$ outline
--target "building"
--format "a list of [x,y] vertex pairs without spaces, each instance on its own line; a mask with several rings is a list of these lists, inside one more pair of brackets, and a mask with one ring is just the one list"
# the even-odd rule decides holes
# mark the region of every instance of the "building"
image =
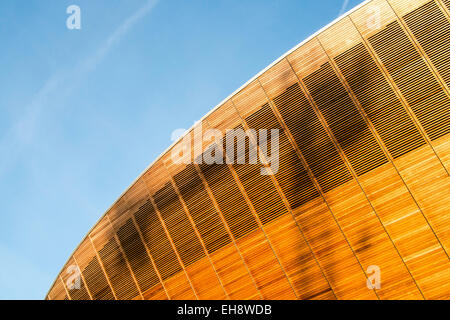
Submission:
[[[374,0],[365,2],[289,51],[221,103],[202,119],[202,129],[279,129],[279,169],[272,175],[262,175],[260,169],[266,164],[237,164],[175,163],[170,152],[183,142],[178,141],[149,166],[112,206],[87,235],[65,265],[49,291],[47,299],[421,299],[446,299],[450,298],[450,8],[450,0]],[[194,137],[197,129],[193,127],[187,136]]]

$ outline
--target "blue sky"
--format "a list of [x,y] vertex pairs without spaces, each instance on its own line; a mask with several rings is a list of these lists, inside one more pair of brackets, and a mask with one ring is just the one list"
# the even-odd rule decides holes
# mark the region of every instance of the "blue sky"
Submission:
[[[1,0],[0,6],[0,195],[0,299],[42,299],[72,251],[104,212],[143,170],[171,144],[171,132],[177,128],[188,128],[218,103],[282,54],[338,16],[340,12],[359,4],[362,0],[238,0],[177,0],[70,0]],[[66,26],[66,8],[73,3],[81,8],[81,30],[69,30]]]

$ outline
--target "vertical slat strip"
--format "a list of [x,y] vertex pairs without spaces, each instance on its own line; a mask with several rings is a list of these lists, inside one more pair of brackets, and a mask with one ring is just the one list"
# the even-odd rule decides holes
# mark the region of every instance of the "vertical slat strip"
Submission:
[[199,269],[203,272],[196,272],[197,274],[193,273],[192,277],[197,277],[199,285],[201,284],[205,289],[203,298],[203,292],[199,293],[199,297],[202,299],[228,299],[229,297],[227,292],[223,285],[221,278],[217,272],[216,268],[211,259],[202,237],[198,230],[198,228],[192,218],[192,214],[187,207],[181,194],[174,180],[174,178],[167,169],[167,166],[165,166],[166,170],[173,188],[178,197],[178,199],[186,215],[187,219],[190,223],[192,229],[198,240],[206,258],[207,259],[201,259],[210,263],[206,263],[207,268],[211,267],[212,271],[208,275],[208,271],[204,269]]

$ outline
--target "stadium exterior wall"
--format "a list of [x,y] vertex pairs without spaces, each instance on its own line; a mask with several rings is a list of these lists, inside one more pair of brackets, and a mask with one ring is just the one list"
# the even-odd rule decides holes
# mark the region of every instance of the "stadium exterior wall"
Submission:
[[[177,164],[171,159],[171,150],[181,143],[181,138],[147,168],[104,215],[83,240],[62,269],[47,295],[47,299],[444,299],[450,298],[450,44],[450,0],[373,0],[365,2],[306,40],[284,55],[217,106],[200,121],[203,129],[215,128],[224,133],[228,129],[279,129],[279,171],[272,175],[260,175],[261,164]],[[74,270],[81,270],[78,286],[72,287]],[[196,131],[193,127],[187,134],[193,137]]]

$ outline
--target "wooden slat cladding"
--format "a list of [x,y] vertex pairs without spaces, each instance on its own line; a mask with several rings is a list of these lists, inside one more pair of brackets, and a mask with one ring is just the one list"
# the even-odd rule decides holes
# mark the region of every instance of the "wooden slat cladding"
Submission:
[[124,257],[115,238],[111,238],[98,252],[103,264],[104,268],[118,299],[131,300],[140,294],[135,284]]
[[[395,171],[395,161],[376,169],[358,178],[363,190],[370,202],[385,230],[391,239],[398,253],[387,249],[393,245],[386,241],[382,246],[379,240],[376,245],[372,244],[369,249],[378,259],[377,265],[383,265],[382,269],[386,271],[385,277],[391,279],[390,283],[392,286],[392,280],[398,278],[406,279],[408,270],[416,283],[406,282],[403,288],[398,282],[389,289],[386,284],[379,292],[381,298],[398,298],[402,296],[412,298],[423,297],[432,299],[440,297],[429,287],[438,286],[443,288],[448,275],[444,270],[448,264],[446,257],[422,213],[416,211],[419,209],[408,191],[404,186],[404,182]],[[355,236],[369,232],[376,232],[377,228],[372,218],[370,228],[360,230]],[[377,79],[362,72],[355,74],[370,82]],[[382,191],[377,189],[377,177],[386,184]],[[349,56],[347,67],[358,61],[354,56]],[[410,228],[405,228],[406,225],[415,225],[417,229],[412,235]],[[370,89],[376,88],[378,83],[374,81],[368,85]],[[414,295],[416,286],[420,289],[420,295]],[[346,78],[345,82],[353,94],[355,94]],[[345,27],[349,30],[354,29],[352,25],[347,23]],[[429,266],[426,271],[420,268],[420,264]],[[360,98],[355,96],[355,100],[361,108]],[[424,251],[429,252],[428,257],[420,256]],[[390,259],[382,261],[381,257],[387,258],[390,252]],[[379,138],[379,133],[375,129],[374,134]],[[325,50],[330,53],[328,46],[324,45]],[[343,73],[338,67],[337,71],[344,77]],[[346,200],[342,199],[340,204],[345,205]],[[357,45],[343,54],[356,49]],[[384,203],[388,197],[390,199],[389,204]],[[389,265],[394,260],[399,261],[395,264]],[[402,264],[408,268],[402,271]],[[358,227],[353,227],[351,231],[356,231]],[[376,237],[372,235],[367,239],[372,239]],[[343,56],[338,54],[337,60]],[[364,256],[360,261],[365,261]],[[369,126],[374,125],[370,121]],[[394,189],[390,189],[394,183]],[[359,220],[355,216],[354,221]],[[376,252],[384,252],[384,255]],[[421,260],[418,266],[417,260]],[[398,135],[399,141],[402,136]],[[402,260],[398,259],[399,254]],[[372,178],[368,177],[373,174]],[[371,260],[370,256],[366,256]]]
[[205,253],[202,248],[200,243],[189,221],[177,195],[173,187],[170,183],[167,183],[163,188],[156,192],[154,196],[155,202],[168,229],[170,235],[185,266],[188,266],[194,262],[204,257]]
[[246,262],[254,276],[256,284],[264,300],[265,299],[296,299],[297,297],[294,292],[286,277],[286,275],[281,268],[277,256],[274,254],[273,249],[268,241],[266,236],[260,228],[251,233],[246,237],[242,238],[237,241],[238,245],[246,258]]
[[417,148],[425,144],[425,141],[403,107],[401,103],[366,49],[363,44],[359,44],[335,58],[337,64],[356,97],[382,139],[394,159]]
[[319,109],[322,113],[336,139],[356,172],[359,176],[377,167],[382,165],[388,161],[376,141],[350,97],[329,63],[328,61],[319,69],[303,79],[311,95]]
[[[371,209],[369,204],[355,182],[347,182],[343,188],[335,188],[336,192],[330,191],[324,195],[332,211],[337,218],[356,254],[365,268],[374,262],[374,257],[383,257],[383,259],[377,258],[377,263],[384,271],[385,283],[382,289],[377,291],[381,298],[391,299],[406,298],[420,298],[420,295],[402,262],[385,232]],[[316,216],[320,214],[322,223],[328,225],[326,229],[315,223],[305,211],[312,210],[309,204],[299,209],[297,214],[303,213],[299,220],[306,228],[305,230],[317,229],[322,236],[318,239],[325,240],[328,235],[340,233],[330,213],[323,203],[322,210],[315,211]],[[276,103],[278,110],[284,110],[289,123],[294,123],[291,127],[296,131],[307,128],[307,125],[295,125],[295,120],[300,117],[301,113],[306,108],[290,108],[282,103]],[[335,291],[338,297],[345,297],[348,293],[342,291],[342,284],[337,285],[341,280],[336,273],[336,267],[331,260],[325,262],[325,271],[329,273],[330,280],[336,287]],[[313,246],[324,246],[314,236],[311,241]],[[302,98],[304,103],[306,101],[297,84],[295,89]],[[294,88],[290,87],[282,96],[286,95]],[[399,279],[404,279],[400,285]],[[307,139],[293,139],[300,141]],[[347,201],[348,203],[344,208],[343,206]],[[319,262],[322,260],[319,254]],[[376,242],[371,240],[377,238]],[[321,202],[316,200],[317,204]],[[338,250],[335,254],[339,254]]]
[[[240,251],[247,266],[262,297],[266,299],[287,298],[295,298],[282,272],[274,254],[269,245],[266,238],[263,233],[259,228],[254,216],[238,186],[228,165],[224,164],[212,164],[214,165],[201,164],[200,168],[223,215],[233,235],[236,239],[236,244]],[[218,252],[223,252],[223,248]]]
[[69,300],[69,298],[67,295],[67,293],[63,283],[60,277],[58,277],[58,278],[50,292],[50,297],[51,295],[52,300]]
[[231,239],[226,231],[224,226],[219,216],[207,194],[202,182],[193,164],[187,166],[184,170],[174,176],[174,180],[176,183],[192,217],[209,253],[212,253],[220,248],[225,246],[231,243]]
[[450,10],[450,0],[443,0],[443,1],[449,10]]
[[242,90],[234,96],[233,95],[232,101],[241,117],[244,118],[254,113],[261,106],[267,101],[264,91],[261,87],[258,81],[255,80]]
[[[263,166],[236,163],[233,167],[242,183],[260,221],[268,241],[279,262],[283,272],[288,280],[297,297],[301,299],[313,299],[324,295],[332,300],[335,296],[326,278],[302,232],[282,199],[285,194],[277,192],[276,184],[280,184],[288,191],[292,191],[286,181],[282,179],[284,175],[276,173],[272,182],[270,176],[261,175]],[[234,141],[234,150],[245,145],[245,149],[240,152],[240,158],[249,159],[249,153],[257,153],[256,145],[261,148],[261,142],[265,144],[264,140],[257,136],[261,133],[257,131],[256,135],[249,136],[245,135]],[[274,115],[267,104],[257,108],[258,122],[246,117],[246,126],[252,130],[257,129],[262,124],[258,121],[272,121],[272,124],[263,129],[273,129],[280,128]],[[257,198],[256,193],[249,193],[252,184],[248,183],[242,173],[248,170],[259,169],[259,177],[264,177],[263,184],[259,184],[259,188],[272,188],[275,192],[270,194],[268,199],[264,197],[267,191]],[[286,155],[286,149],[289,149],[288,142],[284,136],[284,143],[279,156]],[[308,287],[312,278],[315,282],[314,288]],[[267,147],[268,155],[272,152],[270,142]],[[265,154],[260,150],[260,158],[267,158]],[[309,266],[308,271],[303,271],[305,264]],[[245,144],[240,144],[238,140],[244,140]],[[285,171],[286,164],[280,168]],[[295,157],[293,161],[299,161]],[[258,186],[258,182],[252,182]],[[269,135],[264,138],[270,139]],[[236,129],[243,129],[242,126]],[[285,158],[281,158],[288,163]],[[257,139],[258,143],[253,140]]]
[[227,222],[234,237],[238,239],[244,236],[257,228],[257,224],[246,202],[244,197],[238,187],[227,165],[223,164],[213,164],[209,165],[204,163],[199,166],[211,190],[226,221]]
[[371,44],[389,72],[413,111],[432,140],[436,139],[450,132],[450,101],[436,79],[432,74],[425,62],[417,51],[397,21],[390,24],[382,31],[369,38]]
[[116,232],[121,243],[122,247],[129,262],[132,270],[135,276],[141,291],[146,291],[160,282],[148,255],[137,231],[133,223],[132,219],[128,219]]
[[354,299],[356,296],[360,299],[377,299],[375,292],[362,285],[366,280],[364,273],[359,263],[351,249],[340,227],[335,221],[326,204],[321,199],[317,199],[301,207],[296,212],[296,219],[304,228],[305,234],[315,253],[323,269],[326,276],[332,287],[337,299]]
[[[216,129],[222,133],[222,146],[217,145],[216,153],[223,163],[176,163],[171,158],[171,149],[161,156],[112,206],[78,247],[51,288],[48,299],[329,299],[450,299],[450,233],[448,212],[450,207],[448,165],[450,157],[450,66],[450,0],[372,0],[287,54],[229,98],[189,131],[187,138],[204,138],[199,129],[200,122],[203,130]],[[366,284],[371,264],[381,268],[381,288],[369,289]],[[274,148],[271,143],[271,129],[279,132],[278,170],[268,161]],[[67,283],[71,275],[67,270],[71,265],[81,269],[80,289],[72,289]],[[201,144],[191,145],[191,159],[208,153],[212,140],[203,140]],[[227,145],[226,132],[232,128],[237,136]]]
[[84,281],[81,278],[80,280],[80,288],[67,288],[69,294],[71,298],[71,300],[91,300],[85,285]]
[[[296,210],[297,220],[304,231],[307,239],[311,245],[316,256],[320,264],[323,268],[326,276],[333,288],[335,296],[338,298],[347,299],[357,292],[357,294],[366,299],[375,298],[374,292],[362,288],[357,284],[364,281],[364,275],[348,244],[339,227],[334,220],[332,215],[321,198],[317,198],[313,201],[310,201]],[[278,99],[280,97],[284,98],[291,95],[293,89],[299,90],[298,84],[292,86],[274,100],[278,100],[278,106],[286,107],[285,100]],[[291,118],[291,122],[298,114],[296,109],[287,109],[286,116]],[[326,257],[322,254],[328,250],[326,249],[332,247],[335,255]],[[335,259],[345,259],[348,264],[337,267]],[[313,219],[304,211],[307,207],[307,211],[312,211],[317,220]],[[346,269],[347,276],[343,277],[339,271],[339,268]],[[314,205],[319,205],[321,209],[317,211],[313,210]],[[294,126],[295,129],[300,128],[304,130],[305,126]],[[298,139],[303,142],[303,139]],[[302,108],[301,111],[306,110]]]
[[245,259],[245,256],[240,248],[237,244],[236,238],[234,237],[228,224],[212,192],[212,191],[198,165],[194,165],[196,171],[203,184],[209,200],[205,201],[211,203],[214,207],[223,225],[229,238],[232,243],[210,254],[210,258],[218,275],[220,276],[221,282],[230,299],[259,299],[263,297],[257,287],[254,276],[253,276]]
[[223,132],[227,129],[233,128],[240,124],[241,120],[236,111],[234,104],[229,100],[219,107],[217,111],[211,114],[206,118],[211,128],[215,128]]
[[[407,266],[423,297],[429,299],[443,298],[442,291],[437,293],[436,288],[444,289],[449,278],[450,264],[448,258],[423,215],[420,208],[406,188],[404,183],[396,173],[394,168],[388,165],[372,171],[359,179],[373,207],[378,214],[387,232],[391,238],[402,259],[402,263]],[[416,300],[419,296],[413,297],[414,290],[410,287],[407,292]],[[397,286],[392,287],[400,293],[402,286]],[[424,146],[412,152],[424,152]],[[388,254],[378,254],[380,258],[387,258]],[[399,272],[401,266],[399,261],[395,267]],[[379,190],[379,184],[383,184],[383,191]],[[402,166],[398,166],[403,175]],[[397,276],[399,278],[408,279],[405,277]],[[386,198],[391,199],[386,202]],[[424,264],[428,268],[423,268]],[[389,270],[384,266],[383,269]]]
[[[320,195],[318,193],[296,153],[282,129],[276,117],[267,103],[261,109],[245,119],[250,128],[258,130],[267,130],[267,140],[266,142],[268,154],[271,154],[271,134],[270,130],[274,129],[279,131],[279,157],[280,161],[278,170],[275,176],[283,191],[292,209],[294,209]],[[266,218],[262,220],[266,223]],[[260,139],[257,140],[261,143]]]
[[396,15],[393,11],[391,5],[385,0],[372,0],[364,6],[349,15],[352,22],[357,27],[358,31],[362,37],[367,38],[376,33],[380,31],[382,27],[392,22],[397,19]]
[[143,179],[138,179],[130,188],[124,195],[124,199],[126,203],[129,210],[136,207],[136,206],[140,207],[142,205],[147,201],[149,201],[149,197],[147,188],[145,184],[142,180]]
[[323,266],[317,262],[317,258],[312,251],[310,245],[307,240],[300,232],[297,224],[291,215],[286,215],[264,226],[267,236],[275,250],[280,261],[283,266],[287,276],[290,280],[291,285],[299,299],[305,300],[324,299],[336,299],[336,296],[329,282],[324,273]]
[[287,89],[298,81],[289,63],[286,59],[283,59],[280,61],[271,68],[261,75],[258,79],[262,88],[266,95],[266,99],[274,97],[279,95]]
[[237,245],[233,246],[229,245],[211,254],[211,258],[214,262],[217,271],[220,276],[230,298],[231,299],[255,300],[263,298],[262,297],[256,285],[251,271],[250,271],[241,249]]
[[[274,250],[273,244],[261,229],[249,232],[257,228],[258,223],[252,213],[252,208],[248,212],[251,216],[245,217],[248,219],[245,228],[237,241],[237,245],[240,249],[250,272],[253,276],[257,286],[263,298],[268,299],[291,299],[297,297],[293,291],[292,284],[288,281],[286,273],[273,250]],[[243,127],[240,126],[234,129],[239,129],[242,134],[235,139],[231,145],[233,146],[235,163],[239,163],[243,159],[249,159],[249,152],[257,153],[255,144],[250,145],[248,137],[243,132]],[[230,224],[234,224],[242,218],[238,216],[232,218],[228,217]],[[264,272],[260,272],[263,265],[267,265]],[[231,170],[237,175],[233,164]],[[231,151],[227,148],[227,154],[230,155]],[[296,241],[295,237],[287,242]],[[239,140],[244,141],[244,144],[239,143]],[[223,146],[228,146],[224,141]],[[241,164],[245,167],[249,164]],[[245,197],[249,197],[246,191]],[[259,261],[254,258],[259,257]],[[241,184],[240,179],[237,183]],[[231,175],[232,180],[234,175]],[[223,187],[221,180],[221,187]]]
[[161,275],[162,279],[166,280],[182,270],[165,232],[151,202],[148,202],[140,208],[134,215],[137,223],[142,234],[146,245]]
[[80,246],[73,256],[83,275],[85,281],[93,300],[114,300],[115,298],[110,286],[101,267],[89,237],[86,240],[82,242]]
[[[73,300],[89,300],[91,299],[82,276],[80,274],[77,278],[77,274],[81,271],[73,258],[68,261],[65,267],[65,272],[61,273],[61,278],[72,301]],[[75,286],[79,283],[79,287]],[[72,282],[69,281],[72,280]]]
[[333,144],[308,101],[297,83],[290,87],[283,93],[273,100],[283,119],[294,138],[305,159],[323,191],[326,192],[343,184],[352,179],[351,175],[339,155]]
[[[241,146],[246,148],[238,153],[247,159],[245,164],[239,164],[239,158],[236,159],[236,164],[232,165],[238,175],[247,193],[247,194],[263,224],[265,224],[283,215],[288,213],[288,212],[282,201],[282,200],[275,187],[271,181],[270,176],[261,174],[264,167],[259,160],[257,164],[252,164],[248,163],[250,157],[249,152],[257,152],[256,149],[250,146],[255,144],[249,142],[249,138],[247,135],[240,137],[245,140],[245,143],[239,143],[238,139],[235,140],[234,145],[234,150],[238,150]],[[243,131],[243,127],[234,128]]]
[[95,255],[82,272],[92,296],[93,300],[113,300],[115,299],[107,280],[102,270],[99,261]]
[[447,43],[450,43],[450,23],[444,13],[439,8],[435,2],[431,1],[425,5],[420,7],[412,12],[403,17],[408,26],[417,40],[441,75],[445,82],[450,86],[450,48]]

